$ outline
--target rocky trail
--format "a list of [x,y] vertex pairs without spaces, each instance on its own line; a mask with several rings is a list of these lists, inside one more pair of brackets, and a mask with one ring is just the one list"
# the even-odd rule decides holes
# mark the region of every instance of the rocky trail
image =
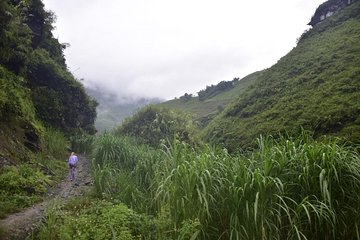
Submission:
[[24,210],[24,211],[13,214],[4,219],[0,220],[0,225],[6,232],[6,237],[0,237],[0,239],[8,240],[17,239],[25,239],[37,230],[42,223],[44,211],[48,205],[52,200],[57,199],[62,202],[65,202],[71,198],[84,195],[89,190],[92,183],[91,180],[91,161],[85,157],[80,155],[79,160],[76,179],[71,182],[68,174],[55,188],[50,189],[44,201]]

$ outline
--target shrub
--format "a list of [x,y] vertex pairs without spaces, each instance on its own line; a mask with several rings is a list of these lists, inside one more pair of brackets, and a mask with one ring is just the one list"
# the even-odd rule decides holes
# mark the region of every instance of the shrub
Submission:
[[14,212],[30,206],[35,203],[39,202],[42,198],[42,194],[46,192],[46,187],[52,183],[48,176],[39,170],[28,164],[24,164],[16,167],[14,166],[7,166],[1,171],[0,178],[0,202],[2,203],[0,206],[0,216],[4,216],[8,213]]
[[71,212],[65,209],[69,209],[66,205],[62,208],[53,206],[50,210],[47,210],[47,219],[51,218],[52,220],[42,227],[38,236],[39,239],[50,239],[50,235],[54,239],[92,239],[96,240],[109,239],[129,240],[134,239],[154,239],[155,229],[154,223],[150,219],[143,215],[137,214],[123,204],[111,202],[103,200],[94,200],[92,201],[79,201],[74,204],[74,201],[69,203],[71,206]]
[[153,147],[159,147],[164,141],[171,140],[175,138],[190,143],[194,143],[194,137],[195,127],[190,117],[182,112],[171,110],[167,108],[163,108],[152,106],[147,106],[140,110],[133,116],[125,120],[115,131],[115,135],[123,135],[135,137],[140,143],[149,145]]

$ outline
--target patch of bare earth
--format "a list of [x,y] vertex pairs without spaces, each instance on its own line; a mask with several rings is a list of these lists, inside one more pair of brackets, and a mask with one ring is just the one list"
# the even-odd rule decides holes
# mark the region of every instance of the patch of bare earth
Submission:
[[45,200],[41,203],[39,203],[21,212],[13,214],[4,219],[0,220],[0,226],[6,231],[6,236],[0,236],[0,238],[6,240],[21,239],[25,239],[39,228],[43,218],[43,214],[45,209],[52,199],[58,198],[61,202],[65,202],[74,197],[81,196],[85,194],[89,190],[92,183],[91,180],[91,162],[87,158],[83,156],[79,156],[79,160],[76,179],[74,181],[70,181],[69,175],[65,178],[54,188],[49,191]]

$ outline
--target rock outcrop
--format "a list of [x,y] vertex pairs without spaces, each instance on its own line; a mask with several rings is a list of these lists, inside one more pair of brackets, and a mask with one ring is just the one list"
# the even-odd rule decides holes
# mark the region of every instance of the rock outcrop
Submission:
[[357,0],[330,0],[320,5],[315,12],[314,16],[312,17],[310,23],[309,21],[308,25],[314,26],[325,19],[329,17],[335,13],[339,11],[348,5],[349,5],[356,1]]

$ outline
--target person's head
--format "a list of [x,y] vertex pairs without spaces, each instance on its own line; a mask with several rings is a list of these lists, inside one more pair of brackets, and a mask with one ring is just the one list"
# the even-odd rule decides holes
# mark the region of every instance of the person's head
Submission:
[[73,152],[71,152],[71,156],[74,155],[76,154]]

